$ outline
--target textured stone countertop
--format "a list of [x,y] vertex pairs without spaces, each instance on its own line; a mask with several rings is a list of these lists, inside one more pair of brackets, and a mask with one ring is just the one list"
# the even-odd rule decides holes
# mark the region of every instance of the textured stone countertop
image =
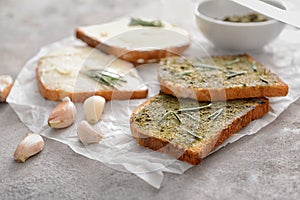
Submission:
[[[7,103],[0,104],[0,156],[1,160],[0,169],[0,199],[300,199],[300,100],[293,104],[274,122],[254,135],[245,137],[221,150],[205,159],[201,165],[192,168],[182,175],[166,174],[160,190],[155,189],[133,174],[116,171],[99,162],[88,159],[75,153],[67,146],[61,143],[47,139],[44,151],[23,164],[16,163],[13,159],[13,153],[16,146],[28,130],[21,122]],[[58,0],[47,1],[33,0],[18,1],[14,0],[0,0],[0,74],[9,74],[16,78],[26,60],[35,55],[42,46],[72,34],[75,26],[87,24],[95,24],[109,21],[148,3],[148,0],[133,0],[129,1],[113,0],[66,0],[62,1]]]

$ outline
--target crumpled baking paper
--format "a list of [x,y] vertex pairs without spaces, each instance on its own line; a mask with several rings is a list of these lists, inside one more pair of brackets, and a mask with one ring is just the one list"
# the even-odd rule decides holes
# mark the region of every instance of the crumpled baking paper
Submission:
[[[156,188],[160,188],[163,178],[163,172],[182,174],[193,165],[191,165],[177,160],[167,155],[150,150],[139,146],[131,136],[129,124],[129,118],[133,110],[145,100],[117,100],[108,102],[105,107],[102,120],[93,127],[104,134],[104,139],[98,144],[94,144],[86,146],[82,145],[78,140],[77,133],[77,123],[84,119],[82,104],[76,104],[78,113],[76,123],[72,126],[68,128],[59,130],[54,130],[48,127],[47,122],[50,113],[57,103],[46,100],[39,94],[35,72],[38,59],[49,51],[67,45],[84,45],[72,37],[70,37],[52,44],[42,47],[39,53],[27,62],[18,76],[7,100],[22,122],[32,131],[40,134],[46,137],[66,144],[77,153],[91,159],[97,160],[114,169],[133,173],[151,185]],[[233,135],[219,147],[215,151],[239,139],[244,136],[255,134],[262,128],[266,126],[276,119],[288,106],[300,97],[300,41],[295,38],[300,38],[300,33],[288,28],[287,28],[277,40],[262,50],[247,52],[257,60],[267,66],[273,71],[277,73],[290,87],[289,94],[285,97],[271,98],[271,111],[262,118],[255,121],[237,133]],[[193,44],[185,55],[199,54],[200,55],[223,55],[242,52],[231,52],[215,49],[211,44],[206,41],[193,24],[193,18],[186,21],[178,20],[178,24],[190,31]],[[138,68],[139,73],[149,87],[149,96],[159,93],[159,86],[156,79],[156,72],[157,66],[153,64],[151,65],[145,65]],[[175,23],[177,18],[170,18],[171,13],[166,15],[167,12],[157,12],[158,5],[153,5],[144,9],[140,9],[136,14],[136,16],[168,19]],[[176,6],[175,2],[172,6]]]

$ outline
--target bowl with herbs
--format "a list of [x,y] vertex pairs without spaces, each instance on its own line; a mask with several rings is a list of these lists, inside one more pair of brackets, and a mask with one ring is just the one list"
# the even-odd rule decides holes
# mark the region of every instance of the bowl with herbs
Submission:
[[[196,21],[199,29],[207,39],[213,43],[215,47],[224,49],[241,51],[259,49],[270,43],[272,41],[279,35],[285,26],[283,23],[253,11],[234,2],[229,0],[205,0],[197,4],[195,10]],[[272,0],[262,0],[266,3],[273,5],[280,9],[286,9],[280,2]]]

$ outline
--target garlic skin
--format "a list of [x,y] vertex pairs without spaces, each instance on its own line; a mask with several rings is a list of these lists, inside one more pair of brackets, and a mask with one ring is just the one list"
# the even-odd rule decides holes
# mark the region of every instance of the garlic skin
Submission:
[[18,145],[14,153],[14,158],[17,162],[21,162],[23,163],[30,157],[38,153],[43,150],[44,146],[44,141],[42,137],[38,134],[34,133],[28,133]]
[[84,111],[86,118],[89,123],[93,124],[97,123],[100,119],[102,115],[105,104],[105,102],[106,102],[104,98],[100,96],[91,96],[85,100],[83,105]]
[[76,116],[76,108],[73,102],[71,101],[69,97],[65,97],[62,102],[57,105],[53,110],[50,115],[48,119],[48,125],[52,128],[65,128],[73,124],[74,121]]
[[91,144],[94,143],[98,143],[103,137],[103,135],[95,130],[87,121],[83,120],[78,125],[77,133],[78,135],[79,140],[85,145]]

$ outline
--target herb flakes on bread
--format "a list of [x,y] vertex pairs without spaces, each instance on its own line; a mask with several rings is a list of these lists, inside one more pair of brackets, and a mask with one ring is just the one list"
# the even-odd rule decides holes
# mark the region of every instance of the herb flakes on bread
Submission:
[[219,145],[230,136],[238,131],[254,120],[261,117],[269,111],[269,101],[265,98],[260,98],[235,100],[224,102],[200,102],[189,99],[180,99],[164,94],[159,94],[146,101],[133,112],[130,120],[130,124],[132,135],[140,145],[154,150],[169,154],[180,160],[188,162],[194,165],[199,164],[203,158],[207,156],[213,149]]
[[158,77],[161,87],[162,92],[173,95],[177,97],[196,99],[200,101],[210,101],[227,100],[248,98],[261,97],[274,97],[287,95],[288,91],[288,86],[275,74],[249,56],[245,54],[244,55],[226,56],[218,56],[196,59],[190,61],[181,57],[170,57],[161,60],[159,70]]
[[116,99],[131,99],[144,98],[147,96],[148,90],[133,64],[119,59],[113,56],[105,54],[99,51],[89,47],[66,47],[47,54],[39,59],[36,71],[37,78],[40,92],[46,99],[54,101],[62,100],[64,97],[69,96],[73,102],[82,102],[87,98],[91,96],[98,95],[103,97],[107,100]]

